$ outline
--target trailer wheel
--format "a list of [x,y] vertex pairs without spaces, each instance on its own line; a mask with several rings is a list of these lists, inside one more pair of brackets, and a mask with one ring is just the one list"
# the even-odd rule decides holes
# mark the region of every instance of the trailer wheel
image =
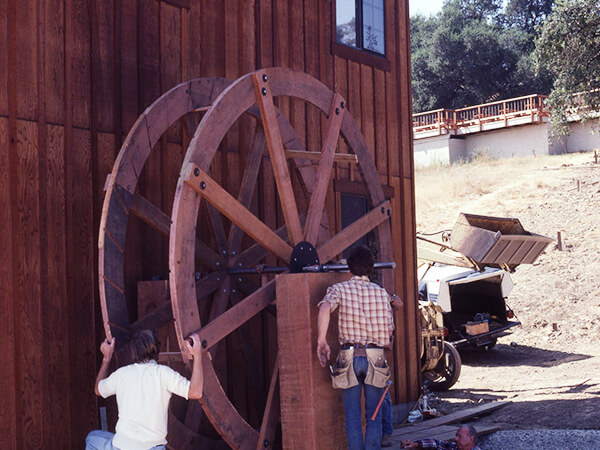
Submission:
[[445,342],[444,345],[444,354],[434,369],[424,372],[424,378],[428,380],[430,389],[437,391],[444,391],[449,389],[457,382],[460,375],[462,365],[460,355],[456,349],[452,344]]

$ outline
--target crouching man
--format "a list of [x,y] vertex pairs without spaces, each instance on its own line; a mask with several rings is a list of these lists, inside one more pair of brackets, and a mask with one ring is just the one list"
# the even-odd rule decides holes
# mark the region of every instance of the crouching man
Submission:
[[[333,369],[332,381],[334,387],[341,388],[345,413],[345,426],[348,450],[379,449],[382,438],[382,418],[380,409],[375,420],[370,420],[383,394],[385,385],[390,377],[390,370],[384,356],[384,346],[389,346],[394,326],[392,309],[390,305],[392,298],[383,288],[371,282],[368,277],[373,268],[373,255],[367,247],[359,246],[352,250],[347,262],[353,277],[349,280],[329,287],[325,296],[319,304],[317,353],[321,366],[325,366],[330,357],[330,348],[326,339],[331,313],[339,306],[338,323],[338,332],[341,349]],[[366,433],[363,441],[361,418],[361,398],[363,389],[365,400],[365,412],[367,420]]]
[[201,359],[201,345],[196,334],[191,336],[194,345],[185,342],[193,357],[193,367],[190,381],[169,367],[157,363],[160,345],[154,332],[150,330],[143,330],[136,333],[128,345],[131,352],[133,363],[120,368],[108,376],[109,365],[114,352],[115,338],[102,342],[100,349],[104,357],[96,379],[95,394],[105,398],[115,394],[119,411],[115,434],[106,431],[96,430],[89,433],[86,439],[86,450],[109,450],[114,449],[133,450],[164,449],[166,444],[169,400],[172,394],[188,399],[201,399],[203,390],[203,375]]

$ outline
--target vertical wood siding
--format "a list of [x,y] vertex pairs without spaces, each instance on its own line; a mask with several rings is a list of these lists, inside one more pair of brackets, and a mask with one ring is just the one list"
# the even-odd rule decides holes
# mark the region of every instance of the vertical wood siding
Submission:
[[[407,0],[386,0],[387,56],[392,70],[386,71],[331,54],[332,2],[327,0],[214,0],[190,1],[126,0],[7,0],[0,5],[0,72],[0,302],[1,352],[5,357],[0,385],[0,448],[47,448],[49,442],[57,448],[81,448],[87,431],[98,426],[98,401],[92,391],[99,356],[97,348],[103,337],[97,289],[97,238],[104,183],[127,132],[149,103],[177,84],[190,78],[219,76],[234,79],[257,68],[281,65],[310,73],[343,96],[362,131],[380,173],[382,183],[394,189],[393,235],[397,270],[396,291],[404,296],[406,307],[397,316],[395,401],[414,399],[418,391],[413,174],[408,13]],[[158,142],[139,181],[144,196],[170,215],[174,189],[192,131],[176,123]],[[133,237],[128,242],[127,293],[135,298],[138,280],[167,276],[168,241],[133,218],[130,225]],[[256,121],[244,118],[227,136],[212,167],[214,177],[235,194],[238,190],[246,156],[238,151],[251,143]],[[308,150],[319,151],[326,120],[314,108],[294,99],[283,98],[276,101]],[[275,356],[275,319],[267,314],[251,321],[253,347],[259,351],[261,378],[267,381]],[[252,208],[271,227],[283,224],[270,171],[264,170]],[[257,421],[255,400],[234,376],[225,376],[223,384],[230,385],[234,403]],[[349,164],[335,164],[335,177],[360,182],[359,172]],[[219,365],[221,371],[230,372],[244,356],[232,351]],[[330,224],[337,226],[336,202],[331,195],[327,207]],[[261,165],[268,169],[271,161],[265,156]],[[344,142],[337,151],[348,152]]]

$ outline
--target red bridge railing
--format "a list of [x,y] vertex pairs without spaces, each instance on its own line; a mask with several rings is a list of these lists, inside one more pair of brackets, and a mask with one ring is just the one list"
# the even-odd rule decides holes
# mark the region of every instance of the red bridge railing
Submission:
[[413,115],[413,131],[416,135],[423,132],[438,131],[438,134],[445,134],[453,130],[459,130],[478,125],[478,128],[467,132],[481,131],[482,124],[502,122],[503,127],[509,126],[508,120],[516,118],[530,116],[533,121],[536,116],[548,116],[548,109],[545,103],[547,96],[534,94],[530,95],[453,110],[449,109],[441,109]]

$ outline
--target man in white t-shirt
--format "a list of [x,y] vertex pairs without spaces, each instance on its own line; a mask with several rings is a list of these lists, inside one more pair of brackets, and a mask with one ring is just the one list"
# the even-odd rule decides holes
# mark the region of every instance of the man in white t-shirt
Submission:
[[109,450],[113,449],[132,450],[164,449],[167,442],[168,406],[172,393],[187,399],[201,399],[203,389],[203,377],[201,357],[202,350],[197,334],[191,335],[193,345],[186,343],[193,357],[193,367],[190,381],[169,367],[157,363],[159,348],[155,333],[150,330],[143,330],[136,333],[128,345],[130,350],[133,363],[120,368],[108,376],[109,365],[114,352],[115,340],[101,342],[100,350],[104,357],[96,379],[95,394],[105,398],[115,394],[119,413],[115,434],[106,431],[96,430],[89,433],[86,439],[86,450]]

